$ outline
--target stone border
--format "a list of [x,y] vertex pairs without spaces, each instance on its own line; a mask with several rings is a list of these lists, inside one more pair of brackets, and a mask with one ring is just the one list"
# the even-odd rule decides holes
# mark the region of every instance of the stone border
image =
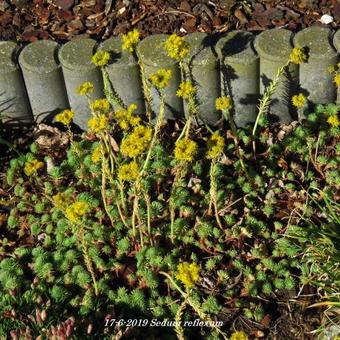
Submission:
[[[278,120],[286,122],[296,119],[290,103],[291,95],[297,91],[305,93],[311,103],[325,103],[340,100],[340,90],[336,95],[336,88],[332,76],[327,69],[339,63],[340,47],[340,29],[335,33],[328,29],[315,26],[303,30],[295,34],[284,29],[273,29],[264,31],[257,36],[245,31],[232,31],[219,38],[202,33],[191,33],[186,38],[192,45],[192,53],[189,64],[198,93],[199,107],[205,122],[213,125],[219,122],[220,116],[214,107],[215,98],[221,95],[231,95],[234,101],[234,116],[237,126],[244,126],[250,122],[254,122],[259,98],[279,67],[286,63],[293,46],[307,47],[309,55],[308,62],[299,66],[294,64],[283,77],[282,81],[274,96],[270,111],[276,114]],[[128,105],[135,102],[138,106],[138,112],[143,113],[145,106],[139,65],[132,56],[121,50],[121,38],[113,37],[99,44],[91,39],[75,39],[60,47],[55,41],[38,41],[27,45],[20,50],[19,45],[13,42],[0,42],[0,108],[9,118],[25,121],[52,121],[55,114],[64,109],[69,107],[75,111],[75,123],[85,130],[90,113],[87,98],[76,93],[76,88],[85,81],[91,81],[95,87],[92,99],[103,98],[103,81],[101,71],[91,63],[91,58],[96,50],[106,50],[112,52],[112,60],[106,69],[118,95]],[[168,37],[165,35],[153,35],[142,40],[137,47],[137,53],[144,66],[146,77],[160,68],[170,68],[174,74],[166,91],[166,119],[183,118],[187,110],[182,100],[176,96],[177,88],[183,77],[176,62],[168,57],[160,45]],[[157,113],[159,106],[158,92],[153,90],[153,110]]]

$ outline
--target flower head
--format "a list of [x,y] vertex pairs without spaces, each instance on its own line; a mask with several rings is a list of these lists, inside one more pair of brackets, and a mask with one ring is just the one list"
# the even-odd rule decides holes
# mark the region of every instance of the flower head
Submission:
[[230,97],[222,96],[223,97],[216,98],[215,102],[215,106],[217,110],[230,110],[232,107],[232,101]]
[[245,332],[241,331],[237,331],[235,332],[231,335],[230,340],[248,340],[248,337]]
[[297,95],[294,95],[292,98],[292,102],[293,106],[294,106],[298,109],[300,109],[305,105],[307,98],[301,93]]
[[196,93],[196,88],[194,87],[190,81],[186,81],[181,83],[180,84],[179,88],[176,93],[178,95],[176,96],[182,97],[185,99],[189,98],[191,96]]
[[152,128],[141,125],[138,125],[133,131],[132,133],[127,136],[122,140],[120,150],[123,155],[128,157],[133,158],[143,153],[147,149],[152,138]]
[[129,32],[126,34],[122,36],[123,43],[122,48],[124,50],[126,50],[131,53],[133,52],[139,41],[140,36],[140,32],[136,29],[133,29],[135,30]]
[[99,67],[103,67],[104,66],[109,62],[110,58],[110,53],[106,51],[97,51],[92,57],[92,63]]
[[223,137],[221,136],[220,136],[218,132],[216,132],[212,134],[207,143],[207,150],[208,148],[207,154],[207,158],[212,159],[217,158],[223,151],[225,145],[225,141]]
[[107,116],[103,114],[99,114],[98,116],[95,116],[89,119],[88,122],[88,126],[91,132],[98,133],[102,131],[107,128],[109,121],[108,117]]
[[333,127],[334,127],[336,128],[340,126],[340,121],[337,115],[330,115],[327,120],[327,123]]
[[100,145],[98,146],[93,150],[91,155],[91,159],[93,163],[97,163],[101,160],[102,156],[102,149]]
[[185,263],[180,263],[177,267],[177,273],[176,278],[182,282],[185,286],[186,288],[190,288],[194,286],[195,284],[199,279],[200,268],[198,264],[194,263],[189,264],[188,262],[183,262]]
[[95,112],[106,113],[110,110],[110,104],[107,99],[103,98],[105,99],[98,99],[92,102],[90,105],[91,110]]
[[130,162],[130,163],[122,165],[119,169],[118,172],[118,178],[122,181],[132,181],[136,180],[139,174],[139,168],[137,162],[133,161]]
[[168,70],[164,69],[159,69],[156,73],[152,74],[151,73],[150,79],[151,83],[156,87],[160,89],[162,89],[168,86],[170,79],[172,75],[172,72],[169,68]]
[[337,72],[334,77],[333,80],[337,87],[340,87],[340,73],[338,72]]
[[70,221],[74,223],[75,223],[79,222],[84,215],[88,212],[90,207],[89,207],[88,203],[87,203],[83,201],[77,201],[75,202],[66,208],[65,213],[66,218]]
[[306,62],[308,58],[308,57],[303,48],[299,47],[294,47],[289,57],[289,61],[296,64],[300,64]]
[[62,192],[60,192],[52,197],[53,203],[54,206],[59,209],[63,210],[67,208],[70,204],[70,197],[66,194]]
[[30,176],[36,173],[40,169],[44,166],[44,163],[35,159],[27,161],[26,160],[24,167],[24,171],[27,176]]
[[115,112],[114,117],[118,122],[121,129],[123,130],[127,130],[131,127],[137,126],[140,122],[141,118],[135,115],[134,112],[137,108],[137,104],[131,104],[126,110],[124,109],[119,110]]
[[94,85],[90,82],[85,82],[76,89],[78,90],[76,90],[79,95],[86,95],[94,92]]
[[179,61],[183,60],[185,58],[189,55],[190,47],[189,43],[186,42],[184,38],[179,36],[175,33],[173,33],[166,41],[164,45],[164,49],[165,49],[169,57],[170,57]]
[[327,69],[328,72],[331,73],[335,72],[336,70],[335,66],[334,65],[330,65]]
[[176,143],[174,154],[175,155],[175,159],[181,161],[193,161],[194,158],[198,150],[198,146],[197,143],[192,140],[188,138],[183,138]]
[[70,125],[71,122],[74,116],[74,111],[68,109],[66,110],[65,110],[55,116],[55,121],[58,122],[59,122],[67,126]]

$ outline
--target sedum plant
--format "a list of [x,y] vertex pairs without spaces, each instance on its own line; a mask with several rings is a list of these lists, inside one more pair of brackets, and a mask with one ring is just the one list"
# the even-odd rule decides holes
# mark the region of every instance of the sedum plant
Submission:
[[[339,141],[338,106],[331,104],[317,106],[306,120],[283,127],[260,124],[270,102],[270,94],[261,101],[259,117],[253,128],[237,129],[230,114],[232,99],[227,97],[217,98],[216,107],[224,113],[226,128],[214,131],[203,123],[199,128],[192,123],[199,114],[195,100],[196,87],[186,80],[180,86],[176,94],[188,102],[189,116],[182,124],[169,124],[164,119],[165,90],[171,77],[169,70],[162,69],[143,81],[145,92],[153,86],[160,93],[161,103],[156,122],[151,125],[148,112],[140,116],[136,115],[136,105],[121,103],[109,81],[105,68],[110,59],[106,52],[93,55],[93,62],[102,69],[106,98],[92,100],[93,84],[87,82],[78,87],[78,94],[87,97],[92,114],[88,122],[88,130],[80,135],[72,132],[73,111],[65,110],[54,118],[62,125],[69,144],[61,153],[49,154],[34,142],[29,152],[11,160],[7,173],[7,182],[15,202],[7,218],[7,226],[1,231],[0,256],[0,311],[3,316],[0,329],[1,336],[14,332],[23,336],[52,336],[58,333],[81,338],[124,332],[126,327],[111,320],[134,318],[178,321],[170,332],[181,340],[191,336],[231,339],[247,339],[247,335],[240,331],[233,332],[228,323],[208,327],[183,328],[183,322],[197,319],[209,322],[225,319],[231,309],[256,322],[264,320],[268,300],[285,289],[297,295],[300,286],[308,284],[320,287],[328,294],[336,294],[336,281],[324,259],[334,255],[332,265],[338,265],[336,231],[339,226],[336,196],[339,183]],[[186,73],[185,62],[190,47],[183,38],[172,35],[164,46],[177,61]],[[123,38],[123,48],[134,53],[140,34],[133,32]],[[259,151],[254,161],[254,141]],[[111,108],[118,103],[118,109]]]

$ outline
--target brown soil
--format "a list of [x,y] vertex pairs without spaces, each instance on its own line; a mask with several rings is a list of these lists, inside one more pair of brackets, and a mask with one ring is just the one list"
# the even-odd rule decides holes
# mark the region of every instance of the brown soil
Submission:
[[133,28],[137,28],[141,31],[143,36],[155,33],[170,33],[175,32],[183,34],[195,31],[210,32],[216,33],[237,29],[260,31],[267,28],[280,27],[296,30],[313,25],[321,25],[319,20],[323,14],[330,14],[335,20],[327,27],[339,27],[340,19],[340,2],[336,0],[264,0],[260,1],[254,0],[221,0],[217,1],[201,0],[116,0],[85,0],[81,1],[69,0],[6,0],[0,2],[0,40],[34,41],[40,39],[52,39],[60,41],[66,41],[76,36],[91,37],[101,40],[117,34],[125,33]]

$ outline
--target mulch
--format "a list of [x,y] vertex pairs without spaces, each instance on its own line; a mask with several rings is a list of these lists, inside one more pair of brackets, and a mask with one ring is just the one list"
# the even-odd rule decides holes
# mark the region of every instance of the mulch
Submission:
[[225,32],[234,29],[243,29],[253,31],[261,31],[268,28],[282,27],[295,31],[314,25],[322,25],[320,19],[323,14],[331,15],[334,21],[326,26],[335,28],[340,27],[340,2],[336,0],[288,0],[284,1],[272,0],[222,0],[218,1],[200,0],[110,0],[84,0],[80,1],[70,0],[10,0],[0,1],[0,39],[32,42],[41,39],[51,39],[61,42],[68,41],[76,36],[94,38],[98,40],[106,39],[115,35],[123,34],[134,28],[138,28],[143,36],[158,33],[174,33],[184,34],[196,31],[212,33]]

